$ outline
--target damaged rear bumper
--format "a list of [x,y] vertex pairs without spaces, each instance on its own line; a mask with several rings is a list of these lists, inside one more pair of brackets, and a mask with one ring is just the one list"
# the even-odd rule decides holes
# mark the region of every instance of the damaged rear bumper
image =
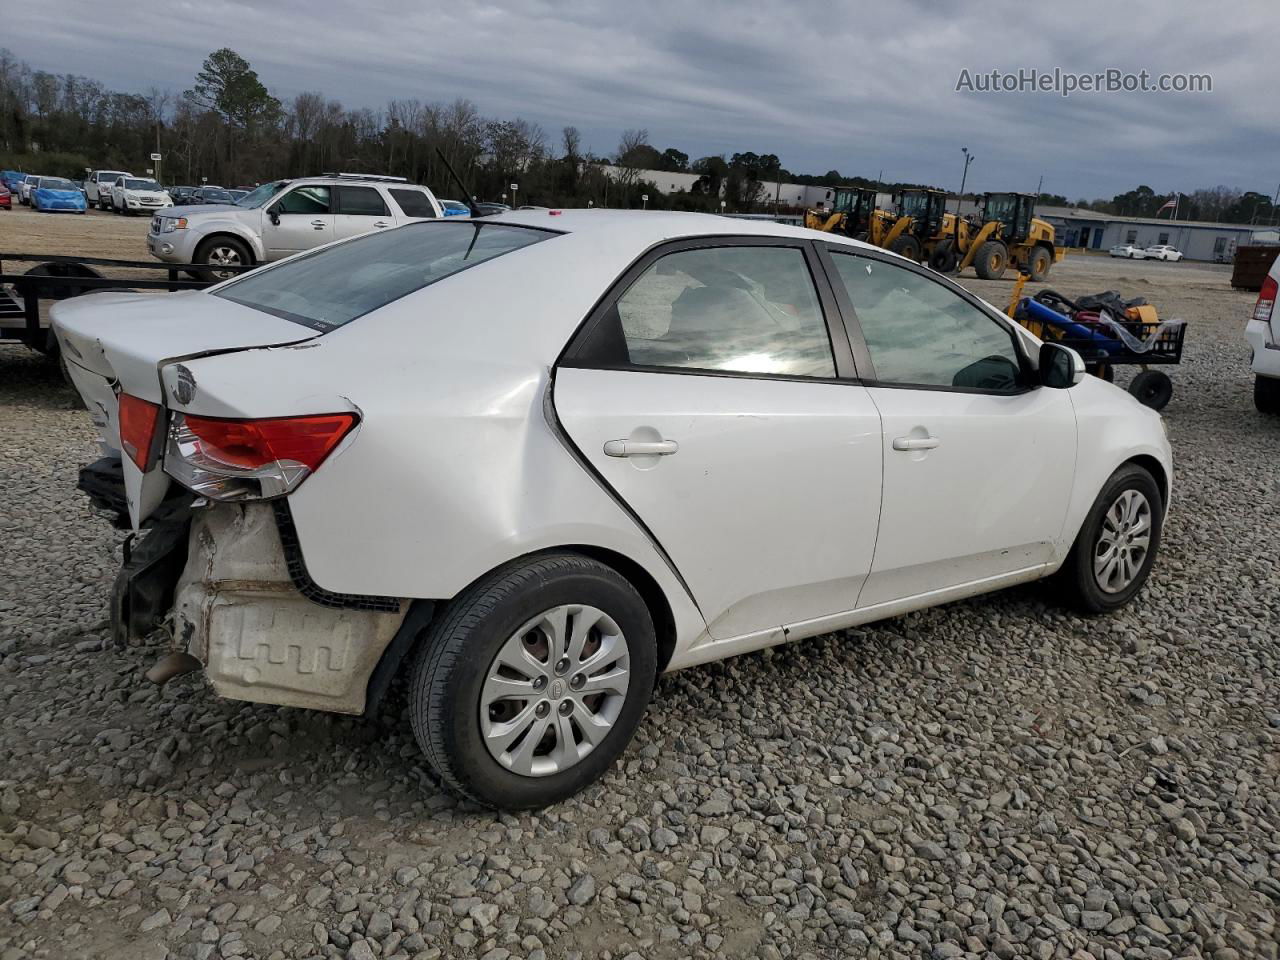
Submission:
[[174,591],[172,623],[175,650],[190,654],[203,663],[208,680],[219,695],[235,699],[352,714],[364,713],[372,676],[406,619],[410,602],[397,600],[395,609],[364,609],[323,605],[303,595],[295,584],[271,504],[226,504],[202,506],[192,511],[187,559]]

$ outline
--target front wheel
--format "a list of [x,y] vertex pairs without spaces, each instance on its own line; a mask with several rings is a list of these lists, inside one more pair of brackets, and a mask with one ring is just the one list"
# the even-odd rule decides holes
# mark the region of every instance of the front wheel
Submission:
[[978,251],[974,263],[977,274],[980,278],[988,280],[998,280],[1004,275],[1008,262],[1008,249],[1002,241],[996,240],[991,240],[984,243]]
[[1148,471],[1134,464],[1125,464],[1111,476],[1096,499],[1059,574],[1069,599],[1082,613],[1097,614],[1111,612],[1129,603],[1145,584],[1158,551],[1163,521],[1163,499],[1157,482]]
[[222,280],[229,279],[237,275],[237,271],[217,268],[246,265],[252,262],[248,247],[240,240],[230,237],[215,237],[201,244],[197,249],[194,259],[195,263],[208,265],[208,268],[201,271],[201,278],[208,280]]
[[650,698],[656,673],[656,639],[648,608],[633,586],[613,569],[577,554],[551,554],[507,565],[475,584],[448,605],[419,644],[410,689],[410,713],[414,734],[430,765],[449,789],[484,805],[509,810],[538,808],[563,800],[599,779],[625,750]]

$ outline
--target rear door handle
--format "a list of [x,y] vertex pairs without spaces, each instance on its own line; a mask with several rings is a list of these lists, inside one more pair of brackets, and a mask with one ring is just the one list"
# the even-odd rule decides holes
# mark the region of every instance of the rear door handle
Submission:
[[899,437],[892,440],[892,446],[895,451],[911,451],[930,450],[940,446],[940,440],[935,437],[920,438],[916,437]]
[[323,220],[314,220],[310,222],[314,228],[318,230],[322,229],[326,226],[326,222]]
[[380,229],[390,226],[389,222],[381,221],[375,221],[373,224],[374,227]]
[[660,456],[675,454],[679,448],[678,444],[675,440],[643,441],[625,439],[606,441],[604,447],[604,453],[609,457]]

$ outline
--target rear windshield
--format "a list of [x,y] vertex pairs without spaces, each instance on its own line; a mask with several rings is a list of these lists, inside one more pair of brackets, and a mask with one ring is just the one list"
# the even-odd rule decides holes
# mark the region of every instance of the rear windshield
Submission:
[[411,224],[395,230],[371,234],[315,252],[230,282],[213,295],[325,332],[335,328],[450,275],[556,235],[553,231],[504,224],[438,221]]

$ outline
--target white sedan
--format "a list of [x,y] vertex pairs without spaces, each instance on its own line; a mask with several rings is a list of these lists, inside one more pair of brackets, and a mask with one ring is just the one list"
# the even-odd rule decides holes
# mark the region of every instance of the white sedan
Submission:
[[500,808],[535,808],[571,795],[604,774],[627,746],[660,674],[1058,574],[1055,592],[1089,613],[1108,613],[1132,601],[1153,568],[1169,497],[1172,458],[1159,415],[1085,370],[1077,353],[1035,338],[952,281],[897,255],[826,233],[696,214],[550,210],[429,221],[333,244],[200,291],[158,295],[107,293],[57,303],[54,324],[68,369],[100,429],[107,456],[81,473],[81,488],[143,533],[116,583],[114,628],[123,640],[165,626],[175,651],[152,669],[156,680],[199,669],[219,696],[357,714],[375,709],[393,676],[410,673],[412,727],[431,767],[457,793]]
[[1144,253],[1146,258],[1156,259],[1166,261],[1178,261],[1184,258],[1184,254],[1172,246],[1166,245],[1155,245],[1145,249]]
[[1133,259],[1146,259],[1147,253],[1145,249],[1129,244],[1119,244],[1110,248],[1109,253],[1111,257],[1119,257]]

